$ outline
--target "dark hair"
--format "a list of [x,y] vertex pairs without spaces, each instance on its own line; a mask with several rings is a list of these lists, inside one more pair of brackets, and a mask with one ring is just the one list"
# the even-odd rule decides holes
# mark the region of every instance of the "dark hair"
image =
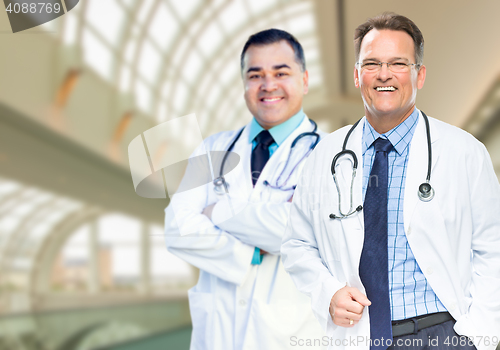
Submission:
[[240,60],[241,70],[243,70],[244,64],[244,58],[245,54],[249,47],[253,45],[260,46],[273,44],[279,42],[283,40],[287,42],[292,48],[295,54],[295,59],[301,68],[302,72],[306,70],[306,66],[304,54],[303,49],[301,45],[295,37],[289,33],[285,31],[273,28],[261,31],[250,36],[245,44],[241,53]]
[[424,39],[420,30],[413,21],[406,17],[392,12],[385,12],[380,15],[370,18],[364,23],[358,26],[355,31],[354,37],[355,57],[357,62],[359,59],[361,44],[364,37],[367,33],[373,29],[381,30],[384,29],[398,31],[404,31],[409,34],[412,39],[413,39],[415,51],[415,60],[418,66],[423,65],[424,47]]

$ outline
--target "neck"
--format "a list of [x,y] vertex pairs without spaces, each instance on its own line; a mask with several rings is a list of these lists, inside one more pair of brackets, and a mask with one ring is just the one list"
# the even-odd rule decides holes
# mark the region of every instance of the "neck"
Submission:
[[383,134],[390,130],[391,130],[400,124],[404,121],[414,112],[415,106],[413,105],[407,112],[402,115],[378,114],[372,114],[365,110],[365,114],[367,119],[370,124],[379,134]]

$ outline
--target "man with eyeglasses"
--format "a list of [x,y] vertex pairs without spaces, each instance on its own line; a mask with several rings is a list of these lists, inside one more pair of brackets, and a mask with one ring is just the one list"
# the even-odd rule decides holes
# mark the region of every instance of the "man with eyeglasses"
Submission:
[[[495,349],[500,331],[500,187],[485,147],[468,133],[432,118],[428,118],[415,107],[417,91],[423,87],[427,70],[423,63],[424,39],[418,27],[408,18],[392,13],[384,13],[360,25],[355,32],[355,53],[354,84],[360,89],[366,114],[357,125],[343,128],[326,137],[309,158],[295,193],[282,247],[283,264],[299,289],[311,297],[313,311],[331,339],[335,340],[331,347],[365,349]],[[433,196],[418,196],[429,170]],[[332,159],[343,150],[339,157],[333,166]],[[358,159],[360,175],[355,174]]]

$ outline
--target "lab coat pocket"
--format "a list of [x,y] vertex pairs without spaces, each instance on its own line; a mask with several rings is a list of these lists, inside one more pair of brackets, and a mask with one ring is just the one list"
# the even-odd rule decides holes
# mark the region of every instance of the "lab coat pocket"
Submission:
[[207,344],[211,344],[210,338],[213,336],[213,322],[212,318],[214,305],[214,293],[204,293],[195,291],[191,288],[188,292],[189,300],[189,304],[192,321],[193,331],[192,329],[191,349],[205,349]]
[[[316,339],[320,340],[324,335],[318,322],[314,317],[310,309],[310,303],[304,303],[285,302],[275,303],[266,303],[260,300],[254,300],[254,304],[252,310],[256,316],[251,318],[251,323],[250,328],[254,328],[256,334],[261,335],[265,334],[267,338],[258,337],[258,339],[247,339],[246,344],[248,349],[300,349],[299,340],[303,342],[307,339]],[[321,349],[321,346],[312,347],[308,345],[307,349]]]

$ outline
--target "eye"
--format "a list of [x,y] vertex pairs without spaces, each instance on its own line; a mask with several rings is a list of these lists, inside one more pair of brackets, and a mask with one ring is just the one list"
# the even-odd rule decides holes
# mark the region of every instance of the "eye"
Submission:
[[392,66],[398,67],[400,68],[408,66],[407,65],[407,63],[403,62],[395,62],[391,64],[394,65]]
[[253,74],[249,76],[248,79],[253,79],[251,80],[259,78],[261,76],[257,74]]
[[363,63],[361,67],[363,68],[374,69],[372,68],[376,68],[380,65],[378,63],[372,62],[366,62],[368,63]]
[[280,72],[276,74],[278,78],[279,77],[281,77],[289,75],[288,74],[284,72]]

